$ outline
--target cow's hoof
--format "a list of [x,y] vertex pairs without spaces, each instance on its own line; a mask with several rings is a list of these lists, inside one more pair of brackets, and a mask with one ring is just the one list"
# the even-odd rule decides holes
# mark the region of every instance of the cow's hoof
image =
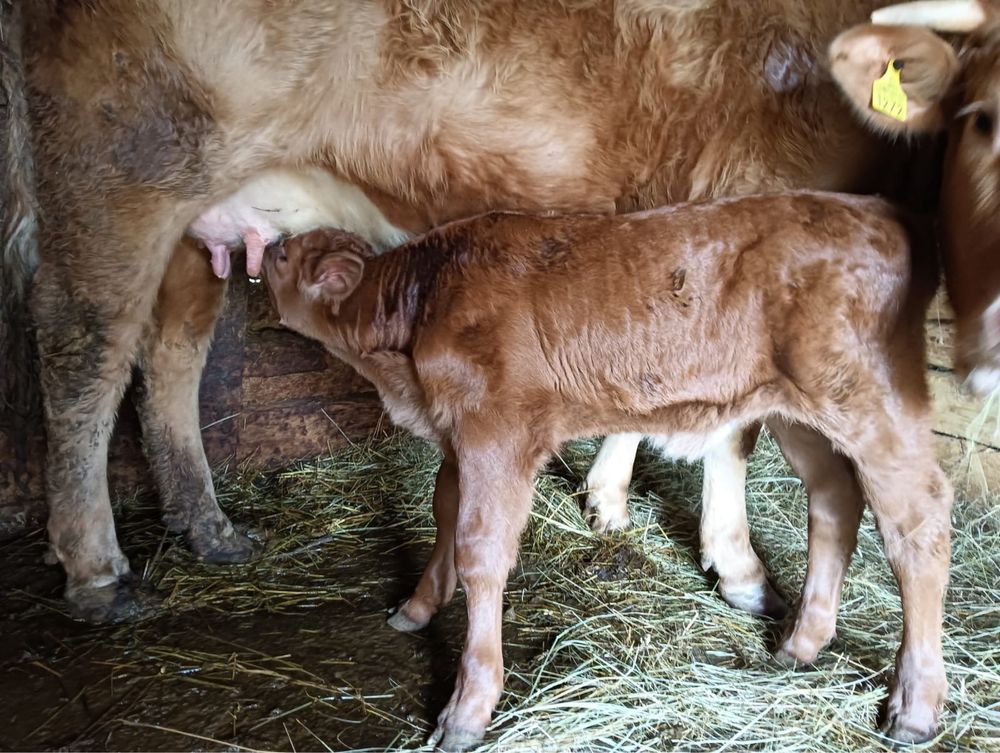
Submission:
[[191,547],[196,557],[205,562],[216,564],[237,564],[249,562],[257,558],[263,550],[263,543],[259,535],[248,529],[245,534],[228,525],[222,534],[210,536],[192,534],[189,538]]
[[99,587],[78,586],[67,589],[65,596],[72,618],[94,624],[115,623],[139,619],[148,609],[158,603],[158,599],[150,589],[141,587],[137,579],[131,575],[120,576],[118,581]]
[[582,508],[582,514],[589,527],[596,533],[609,533],[614,531],[627,529],[631,525],[627,507],[627,489],[610,490],[606,488],[589,488],[584,483],[578,491],[586,493]]
[[761,583],[754,583],[749,585],[734,587],[728,587],[720,581],[720,593],[725,601],[732,606],[754,615],[766,617],[779,622],[786,617],[789,611],[786,602],[766,580]]
[[445,729],[439,726],[431,737],[430,742],[438,750],[448,753],[460,753],[473,750],[481,743],[484,737],[484,733],[465,730],[455,730]]
[[429,618],[425,619],[418,619],[410,616],[405,610],[407,604],[403,604],[388,618],[387,623],[396,630],[403,632],[416,632],[426,627],[429,622]]

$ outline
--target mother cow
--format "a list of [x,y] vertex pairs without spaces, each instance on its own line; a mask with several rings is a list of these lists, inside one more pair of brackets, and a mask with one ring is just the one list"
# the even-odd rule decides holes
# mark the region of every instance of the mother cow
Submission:
[[[791,0],[594,0],[496,3],[455,0],[360,2],[237,0],[51,0],[25,4],[1,0],[9,103],[8,168],[29,176],[24,126],[30,126],[37,177],[39,261],[33,296],[47,421],[51,547],[67,572],[66,596],[76,613],[94,621],[122,616],[133,610],[128,563],[116,541],[105,475],[108,438],[131,368],[138,363],[145,374],[140,409],[145,445],[159,484],[165,519],[207,560],[240,561],[253,552],[216,504],[197,424],[196,386],[228,273],[226,245],[246,239],[252,267],[263,243],[296,225],[255,224],[252,205],[236,213],[209,209],[242,187],[281,205],[296,186],[328,191],[329,214],[310,221],[337,222],[382,242],[451,218],[499,207],[529,210],[622,211],[685,199],[791,186],[856,190],[875,189],[871,174],[885,174],[889,149],[866,135],[837,91],[825,65],[827,46],[838,32],[863,21],[877,3]],[[964,94],[969,126],[954,125],[948,210],[953,219],[952,280],[967,365],[991,375],[1000,325],[1000,310],[989,304],[997,286],[975,255],[996,238],[995,173],[977,161],[994,154],[996,38],[985,35]],[[937,128],[943,122],[937,103],[950,94],[958,65],[953,51],[928,31],[860,27],[843,41],[834,71],[863,111],[871,84],[892,57],[904,59],[903,79],[912,100],[905,125],[869,112],[865,116],[880,128]],[[704,522],[706,560],[715,564],[729,599],[754,611],[766,608],[766,573],[747,542],[741,499],[743,464],[736,440],[708,460]],[[780,439],[814,494],[831,477],[851,470],[818,465],[791,435]],[[30,222],[5,222],[5,275],[30,260]],[[927,733],[924,702],[901,698],[902,712],[889,731],[905,738]],[[600,526],[622,519],[624,510],[594,497],[593,512]],[[8,181],[7,208],[33,205],[25,184]],[[212,261],[181,236],[192,226],[212,251]],[[19,285],[7,279],[7,325]],[[25,60],[26,116],[20,97],[19,60]],[[324,173],[268,172],[318,166]],[[838,533],[817,524],[813,539]],[[985,8],[965,2],[982,20]]]

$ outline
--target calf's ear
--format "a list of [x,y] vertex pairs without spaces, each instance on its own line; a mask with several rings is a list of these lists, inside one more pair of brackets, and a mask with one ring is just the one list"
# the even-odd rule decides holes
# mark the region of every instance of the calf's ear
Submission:
[[[831,71],[835,80],[862,119],[875,130],[893,134],[915,134],[939,130],[947,127],[948,115],[944,107],[960,69],[958,58],[953,48],[932,30],[913,26],[889,26],[866,24],[845,31],[832,42],[829,53]],[[891,61],[896,61],[900,84],[906,100],[905,117],[899,119],[873,109],[873,83],[887,73]]]
[[320,300],[332,307],[335,313],[339,310],[339,306],[355,291],[363,276],[365,261],[362,255],[353,251],[334,251],[319,257],[300,284],[304,293],[311,298]]

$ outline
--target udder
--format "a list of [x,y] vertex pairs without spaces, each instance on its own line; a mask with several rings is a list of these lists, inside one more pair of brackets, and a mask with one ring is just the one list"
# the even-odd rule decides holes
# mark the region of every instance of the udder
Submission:
[[233,252],[246,248],[246,273],[252,277],[259,277],[265,248],[283,237],[323,227],[338,228],[360,236],[380,252],[408,240],[408,232],[392,225],[360,189],[316,168],[305,168],[301,170],[272,170],[260,174],[231,196],[202,213],[188,228],[188,234],[201,242],[208,252],[214,275],[225,280],[231,273]]

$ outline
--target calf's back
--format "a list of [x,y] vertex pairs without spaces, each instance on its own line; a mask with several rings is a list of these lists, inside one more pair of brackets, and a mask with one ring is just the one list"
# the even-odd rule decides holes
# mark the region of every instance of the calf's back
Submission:
[[633,428],[671,406],[700,406],[703,416],[742,404],[764,391],[788,399],[830,392],[830,380],[849,380],[858,358],[894,360],[893,342],[900,337],[922,353],[909,328],[899,329],[900,313],[909,322],[912,232],[901,223],[893,206],[876,199],[810,193],[754,197],[673,207],[616,217],[537,217],[495,213],[446,226],[411,244],[407,254],[444,257],[431,294],[426,297],[413,349],[416,370],[427,397],[463,395],[464,409],[478,409],[480,402],[506,405],[506,409],[571,416],[570,434]]

